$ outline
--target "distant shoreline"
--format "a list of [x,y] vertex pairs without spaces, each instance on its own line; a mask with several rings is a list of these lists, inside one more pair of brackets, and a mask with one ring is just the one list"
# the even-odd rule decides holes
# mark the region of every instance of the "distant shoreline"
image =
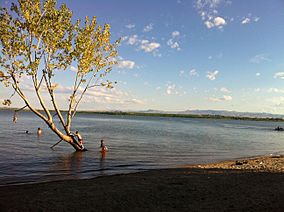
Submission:
[[[114,111],[79,111],[76,113],[85,114],[97,114],[108,115],[129,116],[135,116],[156,117],[165,117],[186,118],[190,118],[211,119],[232,120],[239,120],[260,121],[267,121],[284,122],[284,118],[268,118],[270,117],[264,118],[251,117],[241,116],[227,116],[221,115],[201,114],[186,114],[166,113],[161,113],[141,112],[134,112]],[[0,111],[6,110],[13,111],[17,108],[0,108]],[[27,110],[23,110],[23,112],[32,112],[28,110]],[[67,111],[61,110],[65,113]]]
[[161,113],[153,113],[133,112],[107,112],[109,111],[101,112],[95,112],[81,111],[77,113],[92,113],[96,114],[113,115],[119,115],[138,116],[158,117],[167,117],[186,118],[192,118],[211,119],[218,119],[237,120],[241,120],[260,121],[269,121],[284,122],[284,119],[280,118],[263,118],[243,117],[231,116],[211,115],[205,115],[185,114],[181,114]]

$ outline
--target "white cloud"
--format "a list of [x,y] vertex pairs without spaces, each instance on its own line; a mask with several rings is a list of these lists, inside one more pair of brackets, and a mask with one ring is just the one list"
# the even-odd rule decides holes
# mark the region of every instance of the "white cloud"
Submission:
[[167,42],[167,45],[171,47],[173,49],[177,49],[178,51],[182,49],[179,47],[179,43],[175,41],[174,43],[173,39],[169,39]]
[[133,98],[134,99],[132,99],[128,102],[138,104],[143,104],[145,103],[141,100]]
[[227,24],[226,20],[218,14],[218,8],[221,3],[227,3],[230,1],[224,0],[196,0],[196,7],[203,21],[207,28],[210,28],[208,29],[215,27],[221,29]]
[[280,108],[284,108],[284,102],[279,102],[281,103],[277,103],[273,105],[273,107]]
[[130,60],[121,60],[123,61],[118,61],[117,67],[121,69],[133,69],[135,66],[135,62]]
[[184,75],[185,71],[184,70],[180,70],[179,75],[181,77]]
[[254,21],[257,22],[260,20],[260,17],[254,17]]
[[249,24],[251,21],[251,19],[247,17],[243,19],[241,23],[242,24]]
[[280,96],[282,97],[273,97],[269,99],[267,99],[272,105],[272,107],[276,107],[283,108],[284,106],[284,97]]
[[178,31],[173,31],[172,34],[172,38],[178,37],[180,34],[180,32]]
[[196,5],[198,9],[203,9],[207,8],[212,9],[216,9],[222,1],[223,0],[196,0]]
[[72,66],[70,68],[71,71],[77,72],[78,70],[76,67]]
[[182,96],[186,94],[186,92],[182,90],[182,87],[178,87],[173,83],[168,83],[166,86],[166,90],[165,94],[168,95],[175,95]]
[[196,70],[197,69],[192,69],[189,71],[189,75],[192,76],[198,76],[198,74]]
[[173,49],[175,49],[179,51],[181,50],[180,46],[177,40],[180,35],[180,32],[178,31],[173,31],[171,35],[171,38],[167,41],[167,45],[171,47]]
[[179,74],[180,77],[195,77],[199,76],[197,71],[195,70],[197,69],[193,69],[189,70],[188,72],[186,72],[183,70],[180,71]]
[[139,35],[133,35],[129,37],[127,41],[128,46],[129,45],[133,45],[137,44],[138,41],[139,43],[138,36]]
[[231,91],[225,87],[221,87],[223,88],[220,88],[220,91],[224,93],[231,93]]
[[142,40],[141,43],[140,47],[143,51],[144,49],[144,52],[152,52],[160,47],[160,44],[156,42],[151,42],[148,40]]
[[213,55],[208,56],[208,58],[209,60],[214,59],[222,59],[223,57],[223,53],[221,52],[217,53],[219,54]]
[[260,17],[254,16],[253,17],[251,13],[250,13],[245,17],[243,17],[242,21],[241,19],[241,24],[245,25],[243,24],[249,24],[253,22],[258,22],[260,19]]
[[270,93],[284,93],[284,89],[273,88],[269,88],[267,91]]
[[128,93],[123,91],[116,88],[110,89],[108,89],[104,87],[98,87],[100,88],[89,89],[86,93],[86,95],[84,99],[84,103],[92,103],[111,104],[117,104],[122,106],[123,105],[125,106],[131,104],[143,104],[143,101],[136,98],[135,98]]
[[176,87],[176,85],[174,84],[169,84],[171,85],[167,85],[166,90],[166,94],[168,95],[177,94]]
[[233,98],[231,96],[227,95],[223,95],[223,97],[215,98],[217,97],[209,97],[208,100],[214,102],[229,101],[231,101]]
[[210,80],[215,80],[219,72],[220,71],[216,70],[212,72],[207,72],[207,73],[206,77]]
[[224,18],[220,17],[216,17],[215,19],[214,17],[214,25],[218,27],[222,25],[226,25],[226,22]]
[[278,72],[274,74],[274,78],[275,78],[278,79],[276,78],[283,79],[284,79],[284,72]]
[[220,17],[216,17],[212,20],[210,20],[210,19],[204,22],[204,23],[206,26],[206,27],[210,29],[210,28],[217,27],[220,29],[224,27],[223,26],[227,24],[227,23],[224,18]]
[[127,41],[128,46],[129,45],[133,45],[138,46],[138,50],[142,50],[147,53],[153,53],[153,56],[157,56],[160,57],[161,55],[158,51],[159,47],[160,49],[161,44],[157,42],[152,41],[152,42],[148,40],[143,40],[139,39],[138,35],[135,34],[135,35],[130,36]]
[[214,24],[212,22],[208,21],[207,21],[203,23],[207,26],[206,27],[210,29],[210,28],[214,27]]
[[264,62],[268,62],[272,60],[267,56],[269,55],[265,54],[259,54],[257,55],[256,55],[250,59],[250,62],[253,63],[260,64],[258,63]]
[[148,32],[152,30],[153,30],[153,24],[151,23],[147,25],[146,25],[143,30],[144,32]]
[[135,28],[135,24],[129,24],[125,26],[126,28],[130,29]]
[[257,76],[257,77],[261,75],[258,71],[255,75]]

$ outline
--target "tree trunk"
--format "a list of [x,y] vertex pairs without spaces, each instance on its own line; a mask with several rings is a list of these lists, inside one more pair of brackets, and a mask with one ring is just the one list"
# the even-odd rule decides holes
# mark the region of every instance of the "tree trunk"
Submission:
[[70,136],[72,140],[72,142],[69,142],[67,143],[71,144],[76,151],[87,151],[87,149],[83,146],[81,146],[79,145],[77,140],[72,136]]
[[67,134],[69,135],[64,134],[57,128],[53,122],[48,121],[46,122],[52,131],[61,139],[68,143],[77,151],[87,151],[87,149],[83,146],[81,146],[77,140],[76,140],[74,135],[72,135],[70,131],[70,133]]

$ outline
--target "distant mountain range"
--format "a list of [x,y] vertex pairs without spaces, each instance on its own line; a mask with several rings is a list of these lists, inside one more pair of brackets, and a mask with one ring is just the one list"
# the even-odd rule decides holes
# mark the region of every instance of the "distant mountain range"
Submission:
[[277,118],[284,119],[284,115],[276,114],[265,113],[239,112],[235,111],[219,110],[195,110],[175,111],[170,111],[154,110],[148,109],[150,110],[140,111],[138,112],[145,113],[152,113],[171,114],[177,114],[196,115],[210,115],[214,116],[214,115],[218,116],[235,117],[240,117],[259,118]]
[[[243,117],[252,118],[265,118],[280,119],[284,119],[284,115],[278,114],[265,113],[247,112],[228,111],[226,110],[195,110],[175,111],[170,111],[156,110],[148,109],[150,110],[132,111],[124,111],[120,110],[106,111],[79,111],[82,112],[99,112],[105,113],[103,112],[109,113],[107,112],[114,113],[135,113],[156,114],[169,114],[190,115],[206,115],[215,116],[234,117],[240,117],[245,118]],[[6,108],[0,107],[0,110],[15,110],[15,108]]]

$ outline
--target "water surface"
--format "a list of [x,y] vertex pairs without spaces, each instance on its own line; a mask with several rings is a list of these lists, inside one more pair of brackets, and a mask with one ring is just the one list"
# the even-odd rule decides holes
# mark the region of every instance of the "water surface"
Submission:
[[[12,111],[0,111],[0,139],[1,143],[0,150],[0,185],[49,181],[57,180],[90,178],[96,176],[145,170],[156,168],[174,167],[187,164],[202,163],[251,156],[284,153],[284,132],[276,132],[271,129],[284,123],[273,122],[230,120],[196,119],[185,118],[151,117],[121,116],[90,114],[78,114],[74,120],[73,125],[74,130],[79,130],[84,137],[86,146],[89,151],[77,154],[70,145],[62,142],[52,150],[48,148],[59,140],[44,124],[39,118],[28,112],[19,113],[19,118],[16,124],[12,124]],[[100,154],[99,149],[100,141],[103,137],[110,151],[104,157]],[[37,137],[36,130],[40,126],[44,133],[40,138]],[[26,129],[32,134],[25,134]]]

